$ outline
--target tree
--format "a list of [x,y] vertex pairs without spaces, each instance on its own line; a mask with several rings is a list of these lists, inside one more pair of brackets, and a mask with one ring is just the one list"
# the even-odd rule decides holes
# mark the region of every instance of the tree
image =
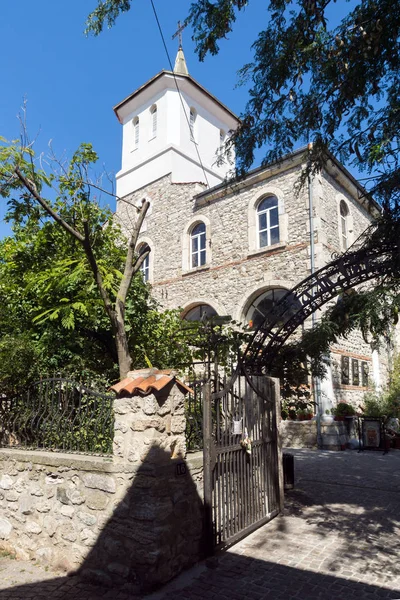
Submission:
[[[332,150],[342,162],[355,166],[366,173],[366,187],[384,206],[397,212],[400,204],[399,132],[400,118],[399,86],[400,82],[400,0],[362,0],[344,16],[337,26],[330,28],[327,13],[332,7],[344,4],[335,0],[269,0],[268,7],[269,20],[266,28],[259,33],[253,46],[254,60],[240,70],[240,81],[250,85],[250,98],[238,129],[231,139],[236,149],[238,175],[243,175],[253,164],[255,148],[266,146],[264,165],[277,160],[303,142],[313,142],[310,169],[320,169],[326,159],[326,149]],[[186,23],[191,25],[199,59],[203,61],[207,54],[218,54],[218,42],[229,34],[240,12],[246,8],[251,0],[198,0],[191,4]],[[98,0],[98,7],[88,16],[86,32],[98,35],[106,24],[111,27],[119,15],[131,8],[131,0]]]
[[[137,217],[126,245],[121,240],[120,231],[113,221],[111,213],[92,200],[92,190],[94,186],[89,177],[89,169],[98,159],[90,144],[81,144],[67,167],[59,164],[60,170],[49,174],[36,166],[34,151],[30,143],[7,143],[3,139],[0,148],[0,185],[1,195],[9,200],[12,211],[11,216],[20,224],[26,222],[25,234],[29,236],[38,226],[38,220],[44,219],[44,233],[49,221],[55,222],[60,231],[54,235],[67,234],[73,247],[73,255],[50,266],[47,273],[37,274],[37,287],[43,282],[47,290],[65,278],[68,286],[73,287],[83,276],[89,270],[111,327],[121,378],[125,377],[132,365],[125,320],[127,297],[134,277],[148,254],[148,249],[140,255],[136,251],[136,245],[141,226],[149,205],[146,201],[137,210]],[[68,296],[59,298],[59,305],[50,307],[40,317],[55,318],[61,314],[66,327],[71,326],[79,313],[88,315],[93,295],[87,294],[90,289],[83,289],[81,298],[75,296],[72,303]],[[44,197],[46,188],[49,195],[55,196],[54,200]],[[86,286],[90,285],[86,278]],[[25,270],[29,265],[24,265]]]
[[[87,219],[90,235],[91,249],[101,276],[102,284],[111,302],[117,302],[131,241],[124,238],[109,209],[101,207],[93,192],[98,186],[89,179],[89,165],[97,158],[89,145],[82,146],[65,168],[57,162],[49,176],[38,170],[34,164],[20,164],[21,148],[3,143],[1,168],[2,178],[2,195],[8,198],[7,219],[12,223],[13,235],[0,241],[0,383],[3,391],[11,392],[20,385],[47,373],[63,372],[78,378],[101,378],[101,382],[114,381],[118,376],[115,367],[119,357],[109,318],[84,246],[43,207],[36,197],[43,199],[45,185],[55,198],[45,201],[60,218],[76,230],[84,229],[83,220]],[[159,368],[175,368],[191,363],[192,353],[187,336],[193,337],[193,331],[187,331],[177,310],[160,312],[137,267],[124,303],[123,323],[128,355],[132,359],[131,368],[140,368],[155,364]],[[33,192],[29,191],[14,171],[25,169]],[[53,173],[56,165],[62,172]],[[135,253],[136,266],[139,258]]]

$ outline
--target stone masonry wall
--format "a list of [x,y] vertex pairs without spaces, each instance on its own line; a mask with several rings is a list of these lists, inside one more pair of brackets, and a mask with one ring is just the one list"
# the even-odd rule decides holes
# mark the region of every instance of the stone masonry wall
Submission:
[[[133,220],[135,212],[130,203],[137,204],[144,198],[149,199],[151,204],[140,238],[151,246],[150,265],[152,293],[163,307],[188,309],[200,303],[210,304],[220,315],[230,315],[235,321],[243,321],[252,301],[266,290],[279,287],[289,289],[310,274],[310,236],[308,191],[306,185],[298,192],[297,187],[302,165],[288,162],[286,168],[252,184],[226,189],[226,193],[215,199],[196,199],[195,195],[205,188],[199,184],[171,184],[170,175],[157,180],[118,203],[117,215],[128,229]],[[356,240],[372,220],[370,214],[339,181],[325,170],[313,178],[313,188],[315,243],[315,267],[319,268],[332,260],[333,253],[341,252],[339,206],[342,198],[349,208],[349,244]],[[276,195],[279,200],[281,242],[272,247],[255,250],[252,244],[252,229],[249,214],[261,197],[269,193]],[[190,255],[187,240],[191,226],[197,219],[205,221],[207,232],[207,264],[197,269],[184,268]],[[373,380],[371,348],[357,331],[336,344],[337,350],[354,358],[358,355],[367,357],[370,367],[370,384]],[[330,406],[344,399],[354,404],[361,403],[365,390],[358,386],[343,386],[336,376],[337,368],[336,357],[332,356],[334,388],[330,393]],[[388,359],[383,350],[381,356],[381,381],[385,385]],[[303,327],[309,328],[312,321],[308,318]]]
[[115,401],[116,424],[115,453],[112,458],[0,449],[0,547],[15,551],[21,558],[34,559],[71,572],[79,569],[82,575],[105,585],[119,584],[134,592],[148,590],[169,580],[181,570],[199,560],[203,554],[202,487],[202,456],[194,455],[185,461],[185,424],[183,394],[175,385],[166,395],[126,398]]

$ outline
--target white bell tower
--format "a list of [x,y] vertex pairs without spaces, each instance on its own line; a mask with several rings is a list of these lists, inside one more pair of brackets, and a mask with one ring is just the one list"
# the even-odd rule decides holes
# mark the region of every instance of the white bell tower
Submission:
[[163,70],[113,108],[123,128],[122,157],[122,167],[116,176],[118,197],[123,197],[170,173],[172,183],[187,183],[200,182],[212,187],[222,182],[232,167],[232,162],[226,161],[222,164],[217,164],[217,155],[225,139],[239,124],[238,118],[216,98],[189,75],[182,47],[180,46],[176,58],[174,71]]

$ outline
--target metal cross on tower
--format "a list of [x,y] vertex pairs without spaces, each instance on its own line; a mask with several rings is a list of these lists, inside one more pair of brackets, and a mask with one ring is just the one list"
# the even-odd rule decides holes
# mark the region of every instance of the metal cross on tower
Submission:
[[186,26],[184,22],[182,25],[181,21],[178,21],[178,28],[174,35],[173,34],[172,39],[175,39],[178,35],[179,37],[179,48],[182,48],[182,32],[185,28]]

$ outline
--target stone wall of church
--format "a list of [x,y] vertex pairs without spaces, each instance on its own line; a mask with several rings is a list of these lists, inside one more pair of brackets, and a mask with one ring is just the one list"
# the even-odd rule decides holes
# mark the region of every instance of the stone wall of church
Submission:
[[[195,191],[200,191],[199,186],[170,184],[169,178],[164,178],[135,193],[129,201],[136,201],[143,197],[149,198],[152,205],[141,237],[152,247],[153,294],[166,307],[186,307],[191,303],[205,302],[210,304],[221,314],[230,314],[236,319],[242,319],[247,304],[252,295],[270,287],[291,287],[309,273],[309,234],[307,230],[308,216],[307,193],[304,189],[299,198],[295,196],[294,187],[299,175],[298,167],[270,178],[267,182],[260,182],[236,192],[232,191],[216,201],[199,205],[192,197]],[[286,230],[286,241],[267,249],[252,251],[249,236],[249,206],[264,194],[269,192],[278,195],[284,199],[280,207],[281,230]],[[210,233],[207,250],[209,259],[204,267],[184,271],[183,264],[184,238],[189,236],[190,225],[197,219],[208,221]],[[125,223],[129,222],[128,211],[130,206],[126,203],[118,209],[118,213]]]
[[[292,164],[288,169],[256,183],[227,189],[225,194],[207,202],[207,196],[194,197],[205,189],[199,184],[172,184],[169,175],[132,194],[128,202],[138,203],[144,197],[150,200],[151,206],[140,238],[151,246],[150,270],[153,295],[166,308],[181,308],[185,310],[200,303],[210,304],[220,315],[230,315],[237,321],[243,320],[252,301],[265,290],[278,287],[290,289],[310,273],[310,245],[309,202],[307,185],[296,193],[302,166]],[[344,199],[349,209],[348,240],[350,245],[370,223],[370,216],[330,174],[323,172],[313,179],[315,243],[315,264],[318,269],[331,260],[333,253],[341,252],[339,200]],[[332,356],[332,401],[336,402],[342,400],[360,403],[365,391],[361,386],[341,385],[340,353],[345,353],[350,359],[362,356],[369,363],[370,383],[373,379],[371,349],[359,332],[355,332],[337,344],[338,353]],[[255,215],[257,200],[269,192],[279,198],[280,243],[268,248],[256,249]],[[205,222],[207,233],[207,264],[197,269],[189,269],[190,230],[197,220]],[[129,203],[120,200],[117,212],[126,227],[134,217]]]

